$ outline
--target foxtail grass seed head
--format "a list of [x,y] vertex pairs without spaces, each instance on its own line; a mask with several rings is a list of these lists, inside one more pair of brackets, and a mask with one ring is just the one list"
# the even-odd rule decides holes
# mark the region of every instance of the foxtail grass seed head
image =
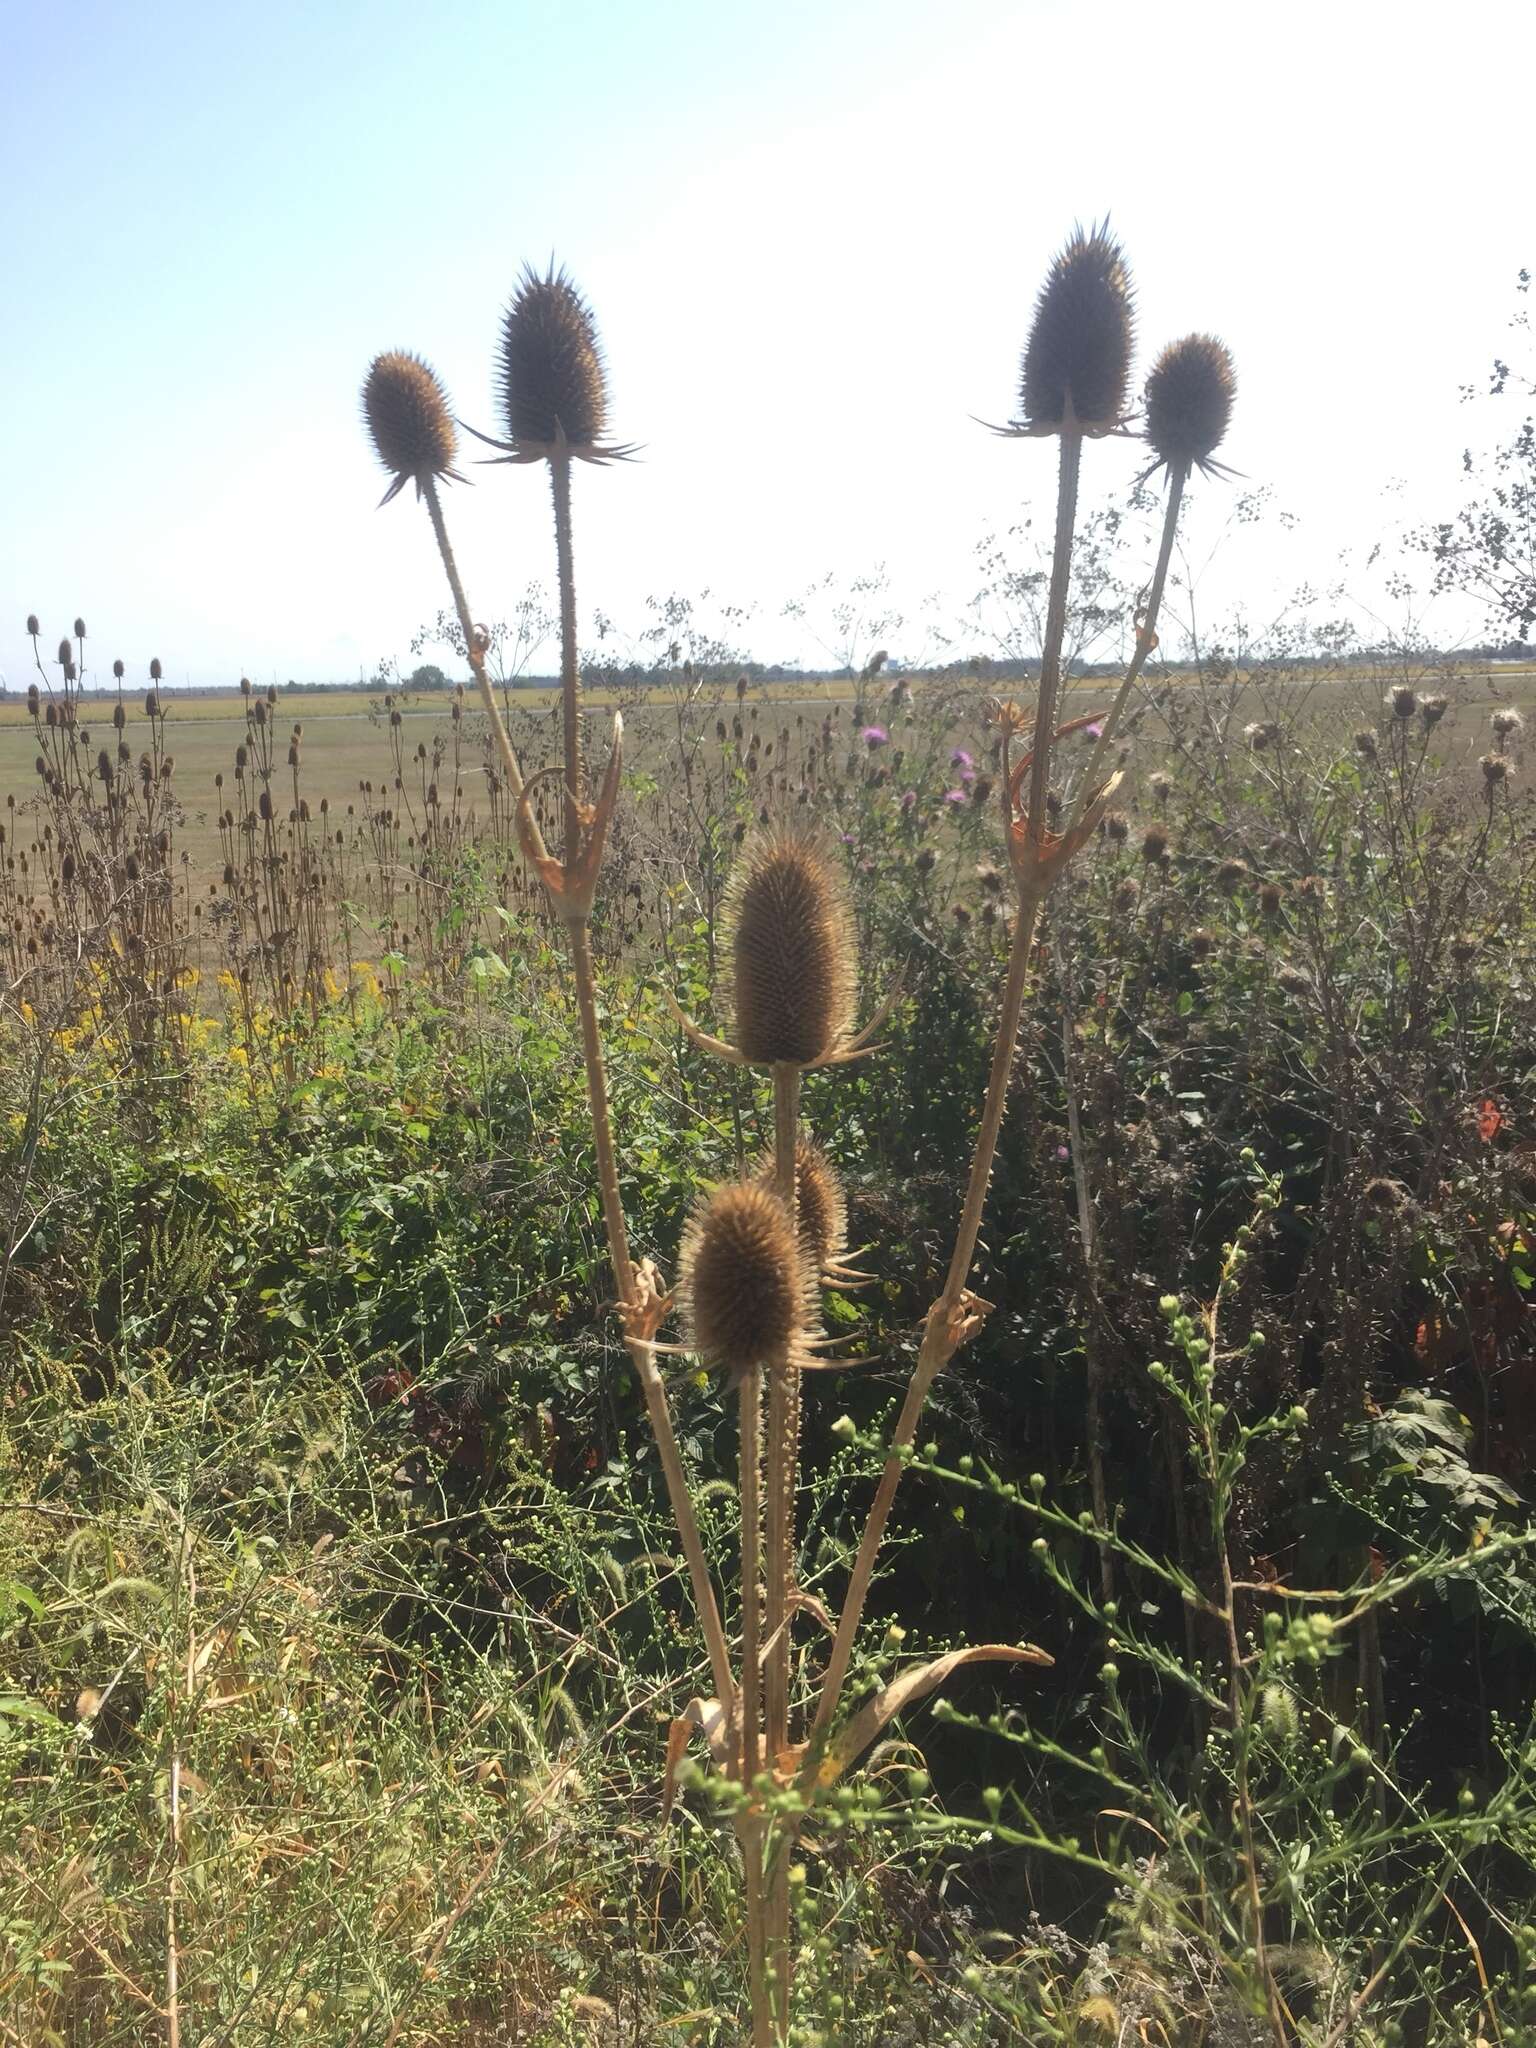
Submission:
[[1040,434],[1060,432],[1068,424],[1094,434],[1117,428],[1126,411],[1134,328],[1133,291],[1122,249],[1106,224],[1086,231],[1078,227],[1052,265],[1039,295],[1022,365],[1020,401],[1024,430]]
[[599,456],[609,414],[606,370],[590,308],[565,272],[552,267],[543,275],[526,268],[503,320],[497,373],[507,445],[534,456],[548,452],[562,436],[573,455]]
[[765,1362],[788,1354],[805,1325],[807,1309],[806,1273],[785,1206],[771,1190],[759,1182],[735,1182],[719,1187],[695,1212],[684,1234],[679,1263],[679,1298],[688,1342],[710,1367],[724,1371],[733,1382]]
[[419,495],[429,479],[452,475],[459,445],[446,394],[433,369],[415,354],[394,350],[375,357],[361,390],[364,420],[382,466],[394,477],[383,503],[396,495],[408,481],[415,481]]
[[1229,425],[1237,385],[1231,354],[1220,340],[1210,334],[1192,334],[1165,347],[1148,376],[1145,394],[1145,436],[1160,464],[1172,469],[1207,468]]
[[852,922],[841,876],[818,841],[789,832],[755,834],[745,845],[726,894],[726,924],[734,968],[735,1044],[752,1063],[810,1065],[839,1048],[850,1036],[854,1019],[856,954]]

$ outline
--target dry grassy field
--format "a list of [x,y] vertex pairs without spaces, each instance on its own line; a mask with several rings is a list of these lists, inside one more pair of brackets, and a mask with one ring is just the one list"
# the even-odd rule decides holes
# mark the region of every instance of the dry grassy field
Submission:
[[[323,797],[341,815],[369,781],[377,791],[387,787],[394,771],[388,711],[381,690],[298,690],[280,691],[274,715],[275,732],[285,747],[294,724],[302,727],[302,790],[314,808]],[[176,839],[198,882],[215,881],[222,865],[216,821],[222,798],[214,780],[222,772],[232,790],[235,752],[243,735],[244,701],[236,691],[165,694],[165,745],[175,758],[175,785],[185,814]],[[1465,724],[1468,744],[1476,752],[1483,721],[1474,715],[1498,703],[1536,706],[1536,667],[1501,665],[1464,669],[1437,679],[1464,717],[1447,721],[1446,739]],[[21,692],[0,701],[0,807],[22,814],[15,842],[25,848],[37,790],[33,723]],[[768,730],[795,714],[852,706],[852,694],[846,681],[796,681],[753,686],[746,701]],[[1380,670],[1359,668],[1279,685],[1288,697],[1304,697],[1319,710],[1356,709],[1363,718],[1374,714],[1383,680]],[[674,694],[661,689],[644,696],[627,691],[627,760],[644,766],[652,739],[671,730]],[[447,734],[452,701],[446,693],[397,696],[407,756]],[[558,691],[530,688],[513,693],[510,702],[522,735],[535,741],[543,717],[558,719]],[[140,694],[128,692],[125,739],[142,744],[145,727]],[[1080,706],[1114,693],[1105,678],[1089,678],[1069,685]],[[102,740],[110,740],[112,700],[106,697],[83,704],[84,718],[100,722]],[[616,693],[592,690],[585,700],[594,711],[620,703]],[[1180,687],[1191,678],[1178,674],[1157,679],[1156,687]],[[1234,718],[1251,715],[1246,691],[1235,699]],[[467,701],[477,745],[481,724],[472,698]],[[1264,692],[1276,685],[1254,683],[1254,713]],[[473,805],[477,790],[467,781],[466,800]]]

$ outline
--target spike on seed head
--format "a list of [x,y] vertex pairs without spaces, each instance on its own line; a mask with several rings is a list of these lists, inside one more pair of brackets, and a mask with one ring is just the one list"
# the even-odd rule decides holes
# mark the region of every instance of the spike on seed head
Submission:
[[735,1043],[742,1055],[751,1063],[810,1065],[838,1049],[851,1036],[855,999],[855,943],[842,879],[817,841],[788,831],[755,835],[747,843],[730,881],[725,908],[734,965]]
[[545,275],[525,267],[503,321],[498,370],[503,419],[510,447],[536,460],[563,437],[572,454],[601,458],[608,413],[606,370],[591,310],[567,274],[552,265]]
[[439,378],[426,362],[408,351],[390,351],[375,357],[361,391],[364,420],[382,466],[395,477],[384,502],[395,496],[407,481],[415,480],[419,496],[426,481],[438,476],[452,476],[458,441],[447,397]]
[[1170,344],[1163,350],[1148,377],[1145,394],[1145,435],[1160,464],[1172,468],[1207,468],[1229,425],[1236,389],[1235,370],[1230,352],[1216,336],[1196,333]]
[[712,1366],[726,1371],[732,1380],[789,1351],[807,1321],[807,1275],[783,1202],[760,1182],[734,1182],[718,1188],[695,1211],[685,1231],[679,1262],[679,1297],[689,1343]]
[[1107,223],[1086,232],[1079,225],[1053,263],[1039,295],[1022,365],[1020,400],[1025,429],[1037,433],[1059,432],[1070,419],[1078,429],[1101,434],[1118,426],[1125,412],[1134,329],[1132,286],[1121,246],[1109,233]]

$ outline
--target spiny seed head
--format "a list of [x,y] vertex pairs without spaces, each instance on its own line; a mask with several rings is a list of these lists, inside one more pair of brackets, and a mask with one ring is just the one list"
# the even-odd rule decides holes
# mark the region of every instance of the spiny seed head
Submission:
[[1426,730],[1431,729],[1444,717],[1449,707],[1447,698],[1443,695],[1430,695],[1419,698],[1419,713]]
[[1490,752],[1481,758],[1480,766],[1485,782],[1491,787],[1503,782],[1508,778],[1510,764],[1506,757],[1496,752]]
[[1398,721],[1409,721],[1415,714],[1418,703],[1417,694],[1411,686],[1397,685],[1388,692],[1384,700],[1384,706]]
[[1502,742],[1512,734],[1521,731],[1523,721],[1519,712],[1511,707],[1495,711],[1491,716],[1490,723],[1497,739]]
[[[811,1140],[801,1135],[795,1149],[796,1199],[796,1229],[805,1263],[812,1276],[846,1251],[847,1223],[846,1197],[839,1177],[825,1153]],[[758,1177],[760,1185],[773,1189],[775,1170],[771,1155],[764,1161]]]
[[566,274],[552,266],[545,276],[526,267],[503,321],[498,369],[504,425],[511,445],[541,451],[554,445],[562,433],[574,454],[597,449],[603,441],[608,411],[606,372],[591,310]]
[[680,1252],[678,1293],[689,1343],[709,1365],[725,1371],[733,1381],[769,1360],[786,1355],[808,1319],[806,1270],[784,1204],[762,1182],[735,1182],[719,1187],[696,1209],[686,1229]]
[[840,1047],[851,1034],[855,1000],[855,945],[842,879],[816,840],[785,831],[754,834],[744,847],[726,895],[726,923],[734,964],[735,1043],[751,1063],[810,1065]]
[[34,639],[40,635],[40,623],[38,617],[34,612],[27,615],[26,628],[27,634]]
[[1145,395],[1145,436],[1161,464],[1173,468],[1207,467],[1209,459],[1226,435],[1237,387],[1231,354],[1220,340],[1210,334],[1192,334],[1164,348],[1147,379]]
[[432,368],[414,353],[393,350],[374,358],[361,392],[364,420],[382,465],[394,478],[385,502],[413,479],[419,492],[431,478],[452,474],[459,444],[446,393]]
[[1121,247],[1108,231],[1108,223],[1085,232],[1079,225],[1054,261],[1037,300],[1034,321],[1023,357],[1020,400],[1024,426],[1042,434],[1060,430],[1069,418],[1081,429],[1102,433],[1118,425],[1125,412],[1134,329],[1132,285]]

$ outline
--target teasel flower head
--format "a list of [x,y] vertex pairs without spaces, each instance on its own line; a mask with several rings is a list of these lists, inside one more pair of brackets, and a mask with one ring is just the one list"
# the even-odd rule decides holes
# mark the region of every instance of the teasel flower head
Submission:
[[807,1268],[784,1204],[770,1188],[755,1180],[719,1186],[695,1211],[685,1231],[679,1259],[678,1296],[687,1342],[710,1367],[724,1371],[732,1383],[763,1364],[790,1355],[807,1326],[810,1306]]
[[[796,1203],[796,1229],[803,1258],[812,1277],[838,1265],[847,1249],[847,1204],[840,1178],[823,1150],[802,1134],[797,1140],[795,1150]],[[759,1184],[772,1190],[776,1173],[771,1155],[764,1161],[758,1176]]]
[[1126,414],[1134,330],[1133,290],[1123,251],[1105,223],[1087,231],[1079,225],[1053,263],[1039,294],[1022,364],[1020,390],[1021,419],[1009,432],[1038,436],[1074,431],[1096,436],[1118,431]]
[[808,836],[786,831],[755,834],[745,845],[726,894],[726,923],[734,969],[735,1045],[748,1064],[814,1066],[847,1047],[852,1035],[856,989],[856,954],[853,927],[842,878],[819,841]]
[[1168,345],[1159,356],[1148,377],[1145,391],[1144,434],[1157,459],[1152,468],[1230,474],[1211,458],[1227,433],[1237,387],[1231,352],[1217,337],[1196,333]]
[[570,278],[552,263],[543,276],[530,266],[524,270],[503,319],[498,355],[498,384],[505,438],[476,435],[505,451],[502,460],[526,464],[563,453],[593,463],[627,458],[635,448],[605,441],[609,409],[606,368],[591,310]]
[[365,423],[381,463],[394,479],[380,504],[387,503],[412,480],[420,497],[427,482],[441,476],[461,480],[453,467],[458,451],[457,433],[444,388],[428,363],[407,351],[390,351],[375,357],[362,388],[362,406]]

